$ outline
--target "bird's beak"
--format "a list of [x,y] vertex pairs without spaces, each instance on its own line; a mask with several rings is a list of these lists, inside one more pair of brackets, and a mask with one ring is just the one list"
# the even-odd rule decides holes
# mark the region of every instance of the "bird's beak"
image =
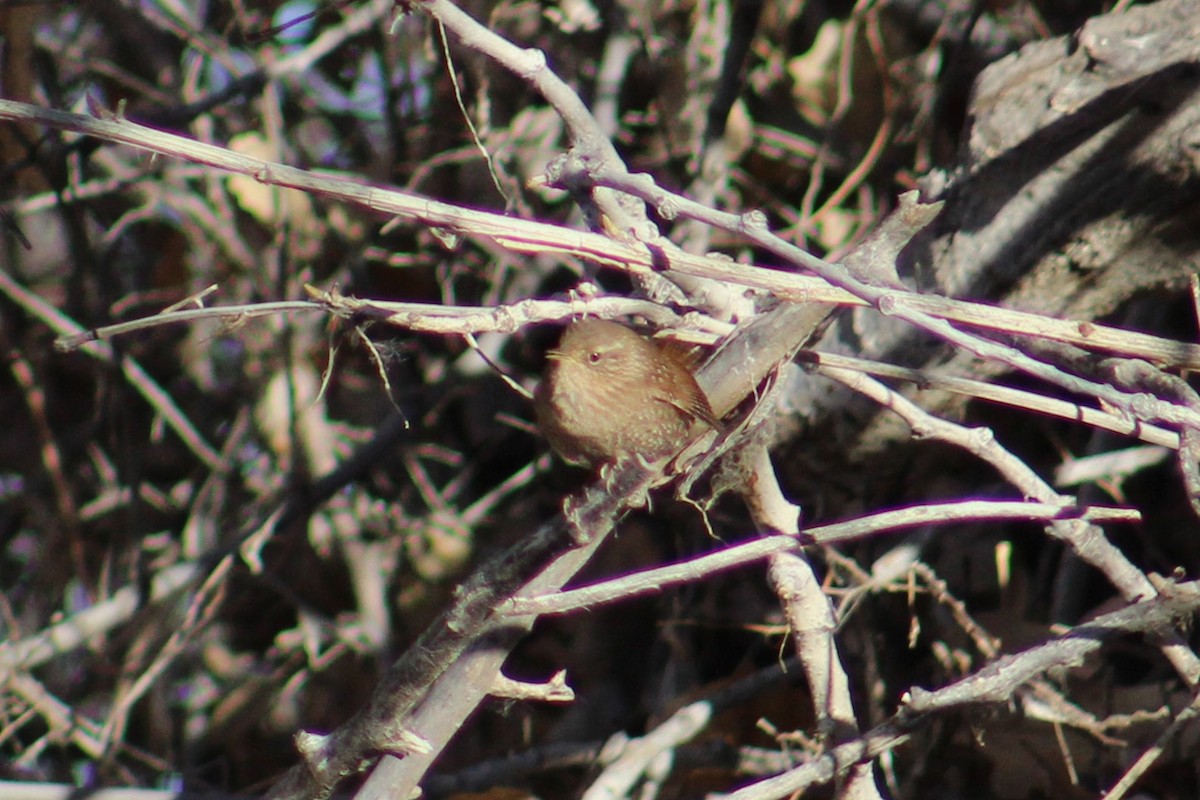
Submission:
[[545,354],[545,358],[549,360],[556,361],[564,360],[567,356],[564,353],[558,350],[548,350]]

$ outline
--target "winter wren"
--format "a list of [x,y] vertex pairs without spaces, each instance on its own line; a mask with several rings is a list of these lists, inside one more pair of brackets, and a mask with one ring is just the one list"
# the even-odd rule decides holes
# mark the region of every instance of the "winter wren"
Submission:
[[638,456],[649,462],[672,455],[705,427],[719,428],[708,400],[682,358],[662,344],[615,322],[588,318],[568,325],[557,347],[546,353],[548,361],[543,378],[534,395],[537,424],[554,449],[567,461],[593,468]]

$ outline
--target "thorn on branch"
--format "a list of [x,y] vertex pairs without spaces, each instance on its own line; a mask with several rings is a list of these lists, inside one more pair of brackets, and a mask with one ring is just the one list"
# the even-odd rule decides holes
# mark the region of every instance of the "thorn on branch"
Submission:
[[573,702],[575,698],[574,690],[566,683],[566,670],[559,670],[547,682],[539,683],[517,681],[502,674],[498,674],[489,692],[493,697],[516,700],[527,700],[557,703]]

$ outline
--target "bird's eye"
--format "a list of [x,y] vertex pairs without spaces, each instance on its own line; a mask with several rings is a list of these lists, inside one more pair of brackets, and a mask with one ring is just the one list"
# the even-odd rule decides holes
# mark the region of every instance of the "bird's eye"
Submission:
[[599,362],[602,357],[600,352],[596,351],[591,351],[588,356],[589,363],[595,364]]

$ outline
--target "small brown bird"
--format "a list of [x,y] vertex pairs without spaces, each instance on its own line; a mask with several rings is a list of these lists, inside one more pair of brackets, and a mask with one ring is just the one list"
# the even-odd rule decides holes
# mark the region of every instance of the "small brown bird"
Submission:
[[671,455],[707,426],[719,430],[719,424],[703,391],[679,354],[619,323],[591,318],[568,325],[557,347],[547,352],[548,364],[533,399],[538,427],[565,461],[594,468],[638,456],[649,462]]

